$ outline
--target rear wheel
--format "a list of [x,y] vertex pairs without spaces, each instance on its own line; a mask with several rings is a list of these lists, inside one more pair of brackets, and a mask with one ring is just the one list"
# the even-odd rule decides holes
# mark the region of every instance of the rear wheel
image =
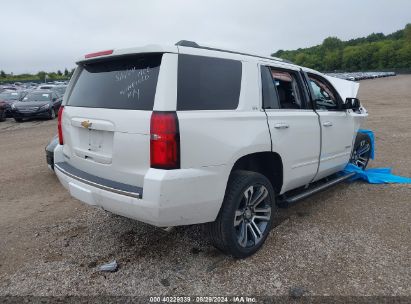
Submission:
[[215,222],[207,224],[207,228],[212,242],[216,247],[225,253],[238,258],[245,258],[255,253],[263,244],[269,234],[276,211],[274,191],[270,182],[266,177],[258,173],[247,171],[237,171],[232,173],[228,184],[224,201],[219,214]]
[[371,155],[371,141],[370,137],[366,134],[360,133],[358,133],[355,142],[353,152],[351,157],[350,162],[356,166],[364,170],[367,166]]
[[16,122],[21,122],[24,120],[21,118],[14,118]]
[[0,120],[1,122],[6,120],[6,111],[5,110],[1,112],[0,115]]

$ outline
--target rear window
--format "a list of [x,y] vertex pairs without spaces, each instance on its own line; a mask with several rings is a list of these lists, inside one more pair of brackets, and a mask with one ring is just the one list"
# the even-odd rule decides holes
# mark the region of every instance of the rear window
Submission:
[[160,54],[153,54],[151,55],[136,55],[83,64],[81,71],[70,94],[67,104],[71,106],[98,108],[123,109],[136,110],[152,110],[153,108],[160,64],[162,55]]
[[178,87],[177,110],[223,110],[236,109],[238,106],[241,86],[242,66],[241,61],[190,55],[179,55],[178,64]]

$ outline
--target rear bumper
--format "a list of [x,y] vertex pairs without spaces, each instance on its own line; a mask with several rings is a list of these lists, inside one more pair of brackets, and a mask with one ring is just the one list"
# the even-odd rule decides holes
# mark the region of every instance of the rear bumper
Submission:
[[223,201],[228,174],[225,166],[206,167],[199,169],[191,169],[169,170],[149,169],[145,175],[143,187],[139,193],[138,187],[130,186],[129,193],[122,193],[125,185],[102,179],[96,180],[75,168],[72,172],[70,167],[55,163],[55,172],[60,181],[73,197],[87,204],[100,207],[110,212],[160,227],[176,226],[202,223],[214,221],[217,216]]
[[56,169],[57,169],[66,176],[84,184],[92,186],[92,187],[119,194],[135,198],[142,198],[143,190],[142,188],[117,182],[112,181],[95,176],[87,173],[76,168],[65,162],[59,162],[54,165]]
[[58,144],[58,139],[57,135],[56,135],[45,148],[46,155],[46,159],[48,167],[53,171],[54,171],[54,151]]
[[54,171],[54,152],[53,152],[46,150],[46,161],[49,168],[53,171]]

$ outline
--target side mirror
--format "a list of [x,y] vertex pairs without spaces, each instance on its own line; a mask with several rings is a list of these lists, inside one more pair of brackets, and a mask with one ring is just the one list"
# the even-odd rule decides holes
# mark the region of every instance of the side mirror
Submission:
[[354,110],[358,110],[360,107],[360,100],[357,98],[347,98],[345,101],[344,105],[343,103],[343,108],[347,110],[350,109]]

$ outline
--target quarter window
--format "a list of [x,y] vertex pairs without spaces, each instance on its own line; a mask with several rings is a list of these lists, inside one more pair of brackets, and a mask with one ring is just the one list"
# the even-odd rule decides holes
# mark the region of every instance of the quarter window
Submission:
[[277,95],[273,80],[271,75],[271,71],[269,67],[265,66],[261,66],[261,70],[262,90],[262,100],[263,108],[266,109],[278,109],[279,107],[278,95]]
[[241,61],[225,59],[190,55],[179,55],[178,64],[178,77],[177,110],[224,110],[235,109],[238,108],[241,85],[242,69],[242,65]]

